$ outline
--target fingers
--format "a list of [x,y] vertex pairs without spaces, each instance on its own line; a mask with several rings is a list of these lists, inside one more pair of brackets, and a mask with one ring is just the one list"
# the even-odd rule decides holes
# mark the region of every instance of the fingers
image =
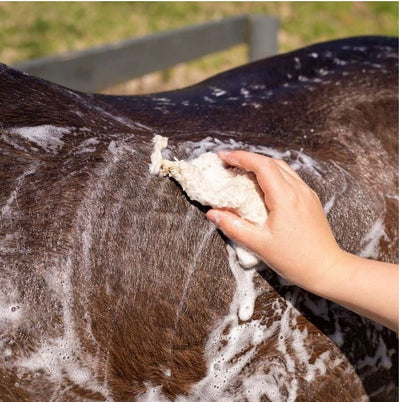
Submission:
[[292,168],[284,161],[280,159],[273,159],[285,172],[289,174],[293,177],[302,181],[303,181],[296,171]]
[[315,197],[319,198],[315,191],[308,186],[298,174],[295,170],[290,167],[285,161],[277,159],[273,159],[281,168],[281,170],[286,180],[293,185],[297,192],[298,191],[302,190],[311,191]]
[[265,244],[265,236],[266,230],[264,227],[263,230],[255,225],[247,221],[228,211],[223,210],[211,209],[206,214],[207,218],[212,222],[229,238],[235,242],[247,248],[259,253],[263,248],[263,244]]
[[268,160],[273,161],[277,164],[286,172],[292,176],[302,180],[296,171],[292,168],[284,161],[280,159],[271,158],[263,155],[258,154],[245,151],[222,151],[218,153],[218,156],[230,165],[239,167],[243,169],[252,171],[256,173],[256,170],[262,167],[263,162],[267,163]]
[[278,163],[278,160],[273,160],[279,167],[279,169],[282,175],[289,184],[293,186],[294,185],[296,185],[296,183],[299,183],[299,178],[298,178],[290,172],[284,168],[280,166],[280,163]]
[[273,159],[262,155],[244,151],[233,151],[231,152],[220,152],[218,155],[222,160],[229,164],[255,173],[259,185],[264,194],[267,206],[271,211],[282,202],[284,197],[290,189],[290,182],[292,177],[287,171],[288,166],[284,168]]

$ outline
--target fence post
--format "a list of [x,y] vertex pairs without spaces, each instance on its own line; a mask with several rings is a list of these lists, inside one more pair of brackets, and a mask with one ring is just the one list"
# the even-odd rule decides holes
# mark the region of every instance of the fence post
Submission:
[[254,61],[276,54],[278,50],[277,45],[278,41],[277,36],[279,24],[278,19],[274,17],[262,15],[248,15],[248,55],[249,61]]

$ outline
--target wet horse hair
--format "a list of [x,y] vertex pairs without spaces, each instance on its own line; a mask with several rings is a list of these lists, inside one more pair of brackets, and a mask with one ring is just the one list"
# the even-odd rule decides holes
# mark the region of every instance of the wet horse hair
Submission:
[[[282,281],[266,266],[249,279],[247,272],[238,267],[228,241],[205,219],[203,207],[189,201],[173,181],[152,176],[149,171],[153,135],[167,136],[173,152],[180,160],[223,148],[244,149],[285,159],[319,195],[338,243],[347,251],[371,258],[396,263],[398,252],[398,39],[383,37],[357,37],[318,44],[239,67],[181,90],[140,96],[112,96],[77,92],[0,65],[0,379],[1,401],[165,400],[188,401],[346,401],[353,400],[396,401],[398,397],[398,348],[395,334],[375,323]],[[244,290],[253,293],[254,311],[250,319],[242,322],[238,316]]]

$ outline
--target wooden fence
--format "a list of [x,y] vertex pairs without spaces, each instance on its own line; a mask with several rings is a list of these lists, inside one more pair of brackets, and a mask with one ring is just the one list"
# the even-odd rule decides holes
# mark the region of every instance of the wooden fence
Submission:
[[107,87],[153,72],[165,69],[177,64],[195,59],[205,55],[224,50],[242,43],[248,43],[249,60],[252,61],[272,55],[277,52],[277,39],[278,21],[275,17],[260,15],[241,15],[216,21],[185,27],[180,29],[158,33],[140,38],[135,38],[75,52],[44,58],[37,59],[14,65],[14,68],[45,79],[80,91],[95,92]]

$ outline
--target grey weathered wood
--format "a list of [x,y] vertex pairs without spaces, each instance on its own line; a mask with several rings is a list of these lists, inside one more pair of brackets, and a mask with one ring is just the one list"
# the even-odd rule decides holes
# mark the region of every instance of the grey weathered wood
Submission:
[[248,15],[249,31],[249,39],[248,37],[249,47],[248,56],[250,61],[254,61],[276,54],[278,50],[277,47],[277,33],[279,26],[278,19],[274,17],[261,15]]
[[[270,17],[258,16],[237,16],[218,21],[191,26],[176,30],[158,33],[141,38],[131,39],[99,47],[95,47],[82,51],[69,53],[52,57],[38,59],[18,64],[12,67],[73,89],[90,92],[95,92],[107,86],[111,86],[148,73],[168,68],[178,63],[188,61],[212,53],[220,51],[241,43],[251,41],[251,57],[275,53],[276,47],[276,20]],[[261,24],[272,24],[273,28],[263,30]],[[264,33],[271,36],[263,39]]]

